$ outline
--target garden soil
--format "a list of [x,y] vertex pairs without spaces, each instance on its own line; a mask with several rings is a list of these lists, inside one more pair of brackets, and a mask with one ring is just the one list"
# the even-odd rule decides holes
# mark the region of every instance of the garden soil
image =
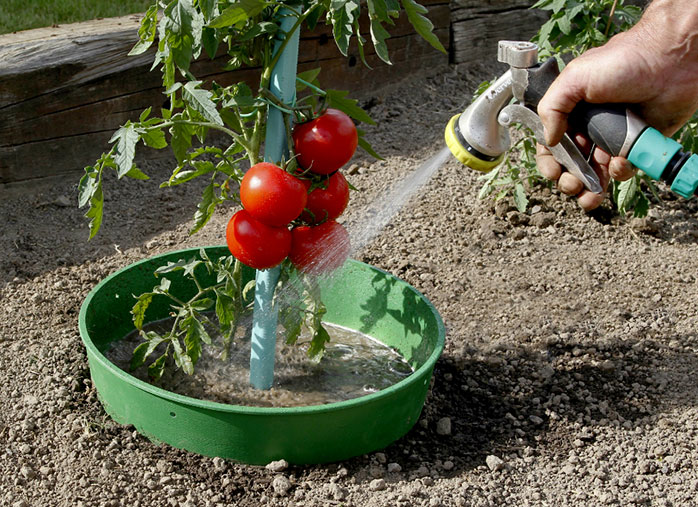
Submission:
[[[342,462],[311,466],[251,466],[205,457],[150,442],[132,428],[116,424],[104,413],[92,383],[77,321],[80,305],[90,290],[109,273],[147,256],[186,247],[224,243],[224,228],[235,207],[225,206],[198,236],[188,235],[201,186],[158,189],[170,166],[165,160],[141,165],[154,178],[146,183],[106,178],[105,221],[100,235],[88,243],[84,210],[75,209],[78,176],[0,188],[0,506],[261,506],[485,506],[698,505],[698,328],[696,262],[698,255],[697,205],[661,192],[664,202],[653,207],[647,219],[619,218],[608,205],[588,215],[554,189],[535,187],[527,212],[519,213],[509,200],[480,200],[478,175],[450,159],[375,239],[353,256],[401,277],[422,291],[443,315],[447,330],[445,351],[435,367],[433,385],[419,422],[406,436],[382,450]],[[354,230],[368,219],[361,212],[392,184],[404,178],[441,149],[443,128],[451,116],[463,110],[480,79],[493,77],[497,70],[480,68],[457,71],[446,67],[360,98],[379,125],[365,130],[384,160],[377,161],[359,153],[345,170],[355,190],[344,220]]]

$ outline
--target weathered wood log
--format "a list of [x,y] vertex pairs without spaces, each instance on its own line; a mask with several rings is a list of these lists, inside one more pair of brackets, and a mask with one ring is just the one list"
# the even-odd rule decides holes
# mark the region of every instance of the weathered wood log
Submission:
[[547,18],[547,13],[537,10],[529,9],[534,2],[527,0],[453,0],[451,16],[452,28],[451,51],[451,62],[458,65],[469,65],[486,62],[496,61],[497,49],[498,40],[529,40],[537,31]]
[[[72,172],[92,163],[108,146],[107,142],[116,128],[129,120],[137,119],[141,111],[152,106],[157,110],[164,102],[160,71],[149,72],[153,58],[153,51],[134,57],[125,57],[137,39],[139,16],[128,16],[35,30],[0,36],[0,184]],[[322,25],[312,32],[302,32],[298,70],[322,67],[321,83],[324,87],[344,89],[358,93],[394,83],[421,68],[425,69],[448,63],[448,56],[438,52],[421,39],[403,15],[390,30],[392,35],[388,42],[393,66],[387,66],[379,60],[372,48],[366,48],[365,58],[372,69],[362,64],[355,41],[350,47],[348,59],[341,55],[332,38],[330,28]],[[203,58],[193,64],[192,71],[198,78],[217,81],[221,84],[244,81],[256,86],[260,69],[244,69],[233,72],[220,71],[227,58],[223,55],[213,61]],[[427,0],[428,15],[435,27],[435,33],[448,49],[449,44],[450,6],[442,0]],[[156,150],[145,150],[147,156],[158,156]]]

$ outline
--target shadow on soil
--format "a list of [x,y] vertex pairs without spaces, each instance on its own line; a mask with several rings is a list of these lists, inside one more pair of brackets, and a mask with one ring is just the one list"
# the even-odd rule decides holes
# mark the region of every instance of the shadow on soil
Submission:
[[[566,456],[576,440],[587,444],[595,439],[595,428],[602,426],[621,426],[628,429],[650,422],[652,417],[677,404],[697,404],[698,400],[687,393],[693,372],[698,371],[698,356],[690,352],[669,350],[651,342],[620,342],[605,350],[598,350],[582,344],[556,343],[543,350],[489,353],[485,360],[467,352],[458,357],[444,357],[436,364],[433,387],[419,423],[404,437],[383,451],[389,462],[399,462],[403,472],[418,478],[423,471],[422,465],[445,476],[458,475],[463,471],[484,465],[486,455],[538,455],[537,448],[543,444]],[[581,430],[577,433],[567,434],[556,429],[557,422],[579,422]],[[452,422],[451,435],[438,435],[436,422],[447,417]],[[453,470],[440,469],[437,462],[454,462]],[[681,337],[682,342],[696,338]]]

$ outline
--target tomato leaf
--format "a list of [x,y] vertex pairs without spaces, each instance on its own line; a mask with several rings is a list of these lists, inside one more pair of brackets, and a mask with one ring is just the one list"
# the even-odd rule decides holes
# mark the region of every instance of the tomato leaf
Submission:
[[195,223],[193,228],[190,232],[190,236],[199,231],[211,218],[219,201],[215,195],[214,188],[215,188],[213,180],[204,190],[201,200],[197,206],[197,210],[194,216]]
[[159,149],[165,148],[168,144],[166,140],[164,132],[159,128],[155,128],[151,129],[147,129],[140,132],[140,137],[144,144],[152,148]]
[[131,311],[132,317],[133,322],[136,329],[141,330],[143,326],[146,311],[148,307],[152,301],[154,294],[153,292],[147,292],[149,293],[144,293],[137,297],[137,301],[134,305]]
[[205,118],[209,121],[218,125],[223,126],[223,122],[214,102],[212,100],[212,93],[207,90],[198,88],[202,81],[190,81],[184,85],[182,95],[183,99],[195,110],[201,114]]
[[638,183],[636,177],[633,177],[625,181],[619,183],[619,190],[617,200],[618,209],[620,214],[623,215],[630,209],[632,201],[638,189]]
[[240,27],[249,19],[259,14],[269,4],[262,0],[242,0],[239,2],[235,2],[227,8],[207,25],[212,28],[224,28],[232,26]]
[[315,330],[307,354],[309,357],[319,361],[324,353],[325,347],[330,340],[330,335],[322,324],[318,320],[318,326]]
[[379,160],[384,160],[382,156],[377,153],[372,146],[366,139],[364,135],[366,133],[362,130],[357,128],[358,138],[358,146],[360,147],[370,155],[375,158]]
[[446,53],[446,50],[440,41],[433,32],[434,27],[430,20],[424,16],[428,11],[427,9],[413,0],[401,0],[409,21],[421,37],[425,40],[433,47],[441,52]]
[[194,169],[184,170],[179,171],[179,168],[174,172],[168,181],[161,184],[161,187],[166,187],[175,186],[192,180],[200,176],[211,173],[216,170],[213,162],[207,161],[197,161],[192,163]]
[[148,374],[151,379],[155,380],[159,380],[162,376],[166,365],[167,353],[164,353],[148,367]]
[[301,333],[304,313],[302,309],[295,306],[289,306],[284,308],[280,313],[280,321],[285,330],[286,338],[286,343],[290,345],[295,344]]
[[358,105],[358,100],[347,98],[348,91],[330,89],[326,91],[326,96],[329,107],[341,110],[352,118],[358,121],[372,125],[375,125],[375,121]]
[[98,162],[98,167],[90,166],[85,168],[86,174],[80,179],[79,186],[78,203],[80,208],[88,204],[90,205],[85,217],[90,219],[89,224],[90,235],[88,239],[92,239],[97,233],[101,226],[103,214],[103,205],[104,201],[102,185],[102,168],[113,163],[110,155],[104,155]]
[[144,17],[141,22],[138,32],[140,40],[133,47],[128,54],[128,56],[132,56],[141,54],[148,50],[154,41],[157,27],[157,19],[158,9],[157,5],[152,5],[147,10]]
[[196,13],[191,0],[176,0],[169,3],[164,12],[166,19],[165,27],[174,34],[188,34],[192,32],[193,24],[193,20],[196,15]]
[[331,0],[329,14],[333,29],[333,34],[336,44],[342,55],[347,56],[349,47],[350,39],[354,31],[354,21],[357,17],[359,12],[359,3],[354,0]]
[[215,291],[217,296],[215,308],[216,315],[222,327],[228,329],[235,322],[236,314],[233,298],[229,296],[220,290]]
[[187,125],[183,123],[176,123],[169,129],[172,136],[171,145],[173,151],[176,158],[180,164],[185,160],[187,151],[191,146],[193,133]]
[[116,142],[116,149],[114,159],[117,166],[117,176],[119,179],[126,175],[132,168],[134,163],[136,145],[140,137],[134,126],[131,122],[127,122],[125,125],[118,129],[111,139],[110,143]]
[[[176,365],[189,375],[193,374],[194,368],[192,359],[189,355],[189,348],[192,347],[192,354],[196,354],[195,343],[187,343],[187,338],[191,342],[196,338],[190,338],[188,332],[185,338],[185,340],[187,351],[183,349],[181,344],[175,336],[171,341],[174,351],[174,360]],[[191,329],[191,326],[187,329]],[[200,345],[200,340],[198,344]]]
[[529,201],[527,197],[523,185],[520,183],[516,183],[514,190],[514,201],[517,208],[519,212],[523,213],[526,211],[527,207]]

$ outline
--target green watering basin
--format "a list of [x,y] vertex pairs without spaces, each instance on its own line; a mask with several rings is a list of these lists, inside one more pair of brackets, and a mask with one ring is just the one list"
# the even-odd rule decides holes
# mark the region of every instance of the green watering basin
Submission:
[[[208,456],[216,456],[258,466],[282,458],[293,464],[306,464],[338,461],[384,448],[408,432],[418,419],[424,403],[435,363],[443,350],[445,333],[443,323],[435,308],[422,294],[405,282],[379,269],[357,261],[349,260],[321,290],[327,309],[325,321],[363,332],[398,351],[414,368],[414,373],[388,388],[356,399],[322,405],[284,408],[239,406],[201,400],[171,392],[139,380],[111,363],[104,354],[112,342],[122,339],[134,329],[130,312],[135,301],[133,296],[150,290],[157,283],[153,275],[154,269],[171,261],[198,256],[198,248],[164,254],[129,265],[106,278],[92,290],[82,305],[79,320],[80,333],[86,348],[92,379],[106,412],[118,423],[134,425],[139,432],[154,441]],[[148,311],[149,322],[168,317],[168,307],[165,298],[155,298]],[[194,286],[177,273],[169,273],[173,293],[194,294]],[[227,247],[207,247],[206,252],[212,259],[229,254]],[[246,270],[244,275],[247,280],[253,279],[254,271]]]

